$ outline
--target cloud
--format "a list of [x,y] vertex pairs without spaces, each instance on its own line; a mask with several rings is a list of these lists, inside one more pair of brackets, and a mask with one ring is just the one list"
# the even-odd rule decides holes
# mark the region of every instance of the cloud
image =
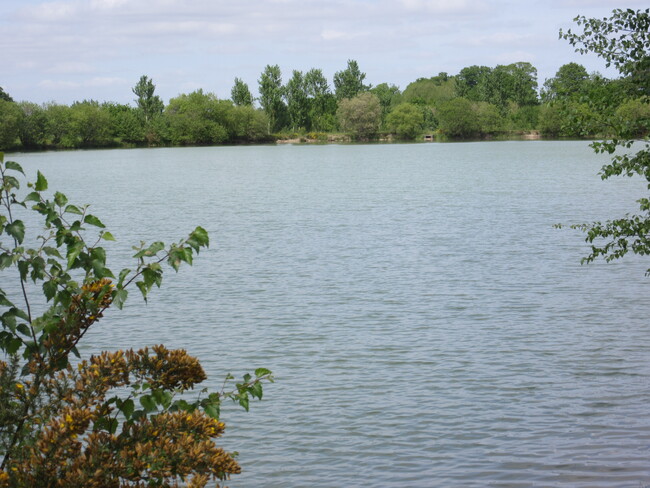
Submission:
[[93,0],[89,3],[92,9],[101,10],[110,10],[123,7],[129,3],[129,0]]
[[450,13],[472,13],[484,8],[483,2],[475,0],[400,0],[400,3],[408,10],[420,12],[443,14]]
[[337,41],[346,40],[344,41],[355,39],[363,36],[365,34],[361,32],[349,32],[337,30],[329,29],[322,30],[320,35],[323,40],[328,41]]
[[67,62],[57,63],[48,69],[45,70],[50,73],[63,74],[76,74],[89,73],[94,71],[95,67],[89,64],[81,62]]
[[529,42],[533,39],[533,35],[511,32],[497,32],[487,35],[479,36],[468,38],[462,42],[469,46],[494,46],[505,45],[520,44]]
[[115,77],[95,77],[80,81],[60,80],[56,80],[46,79],[39,82],[37,86],[50,89],[76,89],[86,87],[106,87],[118,85],[124,85],[128,83],[126,79]]
[[80,7],[77,3],[62,1],[54,1],[31,5],[24,7],[18,11],[18,16],[27,21],[43,22],[52,24],[62,21],[67,21],[77,16],[80,11]]

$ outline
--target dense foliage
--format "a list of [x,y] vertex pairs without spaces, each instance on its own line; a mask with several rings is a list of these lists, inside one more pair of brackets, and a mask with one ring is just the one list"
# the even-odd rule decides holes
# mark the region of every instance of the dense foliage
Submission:
[[[305,72],[294,70],[286,83],[279,65],[266,65],[257,81],[259,97],[255,100],[246,82],[235,77],[229,100],[220,99],[213,93],[200,90],[172,98],[166,106],[156,94],[153,80],[143,75],[133,89],[135,106],[86,100],[68,106],[53,104],[39,105],[27,102],[15,102],[0,88],[0,149],[71,148],[146,145],[203,145],[264,142],[279,139],[343,131],[346,137],[361,139],[394,136],[400,139],[417,139],[426,133],[451,138],[481,138],[533,131],[549,137],[590,137],[613,135],[615,128],[608,124],[612,116],[626,117],[635,135],[642,138],[649,131],[643,122],[647,106],[641,98],[649,94],[638,75],[648,71],[647,61],[630,62],[626,55],[644,48],[642,38],[630,37],[617,46],[607,40],[603,22],[583,19],[586,28],[600,33],[579,50],[601,49],[610,63],[620,68],[622,77],[610,80],[597,73],[588,73],[582,65],[574,62],[561,66],[554,77],[546,79],[539,90],[536,67],[526,61],[492,67],[475,65],[463,68],[456,76],[444,72],[412,82],[401,91],[396,85],[381,83],[374,87],[365,84],[366,75],[355,60],[348,60],[346,67],[334,74],[331,86],[321,69],[313,68]],[[342,113],[349,112],[350,101],[368,92],[380,101],[381,119],[377,129],[358,131]],[[371,112],[363,114],[356,109],[356,117],[374,119],[374,105],[366,105]],[[643,29],[643,25],[622,25],[618,28]]]
[[[561,37],[569,41],[579,53],[593,52],[603,58],[608,66],[613,64],[623,77],[615,83],[615,89],[590,90],[581,101],[584,111],[598,113],[598,117],[575,118],[574,123],[579,127],[581,123],[591,124],[595,118],[599,128],[604,127],[612,138],[592,145],[597,152],[612,155],[611,163],[603,167],[601,174],[603,179],[620,175],[631,177],[639,176],[647,180],[647,189],[650,190],[650,143],[647,137],[650,127],[650,10],[615,9],[610,18],[590,19],[580,16],[574,19],[578,26],[582,27],[582,33],[560,32]],[[583,260],[588,263],[601,256],[608,261],[625,256],[629,252],[644,255],[650,254],[650,197],[646,195],[638,200],[639,213],[604,222],[597,222],[577,226],[587,233],[586,239],[591,245],[591,253]],[[646,135],[645,141],[634,140],[642,135]]]
[[[145,299],[154,286],[161,287],[164,263],[177,271],[182,263],[192,264],[194,255],[208,245],[208,234],[198,226],[185,240],[167,246],[160,241],[135,247],[135,267],[123,269],[116,276],[108,267],[107,251],[100,243],[115,240],[99,218],[90,213],[88,206],[73,205],[60,191],[47,198],[47,179],[39,172],[29,194],[21,197],[23,170],[18,163],[4,160],[0,152],[0,270],[4,275],[0,292],[0,351],[0,487],[57,487],[186,486],[203,487],[210,480],[222,480],[241,471],[233,456],[214,443],[225,430],[219,416],[223,400],[232,399],[248,410],[249,398],[262,398],[262,382],[273,380],[269,370],[259,369],[233,386],[233,391],[191,393],[206,377],[199,361],[182,350],[170,350],[161,345],[135,350],[104,352],[82,360],[77,348],[89,329],[95,326],[111,308],[121,309],[132,287],[136,287]],[[43,229],[30,231],[31,211],[43,220]],[[224,387],[235,379],[228,375]]]

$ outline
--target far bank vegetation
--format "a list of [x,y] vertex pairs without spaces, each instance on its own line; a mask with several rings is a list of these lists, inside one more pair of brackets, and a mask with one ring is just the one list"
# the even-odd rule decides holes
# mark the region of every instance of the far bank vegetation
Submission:
[[[289,141],[312,142],[392,140],[422,140],[425,135],[441,139],[481,139],[532,135],[553,138],[589,138],[609,135],[605,121],[616,115],[633,126],[637,137],[647,136],[650,105],[639,96],[631,82],[625,77],[609,79],[597,73],[589,73],[579,63],[569,63],[560,67],[554,76],[539,86],[536,67],[527,62],[494,66],[468,66],[453,76],[443,72],[434,76],[415,80],[402,90],[393,84],[368,85],[356,61],[349,60],[346,67],[335,74],[331,84],[319,68],[303,72],[294,70],[286,82],[278,65],[266,65],[257,82],[258,98],[254,97],[246,82],[236,77],[228,100],[201,89],[171,98],[166,105],[156,93],[153,80],[143,75],[133,88],[134,104],[81,100],[68,105],[54,103],[38,104],[27,101],[16,101],[0,87],[0,150],[24,150],[113,147],[210,145]],[[600,97],[616,101],[601,112],[585,101]]]

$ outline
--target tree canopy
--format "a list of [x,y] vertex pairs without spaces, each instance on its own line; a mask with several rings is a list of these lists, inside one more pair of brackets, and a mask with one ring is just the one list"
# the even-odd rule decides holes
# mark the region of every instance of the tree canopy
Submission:
[[[575,33],[570,30],[564,33],[560,30],[560,37],[566,39],[582,54],[592,52],[603,58],[607,66],[614,65],[632,86],[632,93],[642,112],[641,117],[646,133],[650,127],[647,108],[650,103],[648,85],[650,78],[650,10],[615,9],[608,19],[589,19],[579,15],[573,20],[583,29],[582,33]],[[608,261],[625,256],[629,252],[644,255],[650,254],[650,198],[646,195],[638,200],[640,213],[604,222],[596,222],[579,226],[587,235],[586,239],[591,245],[591,253],[582,260],[588,263],[601,256]],[[618,175],[643,177],[648,183],[646,188],[650,191],[650,144],[647,140],[643,143],[634,141],[635,129],[624,114],[614,112],[606,116],[606,122],[613,132],[613,138],[592,144],[597,152],[613,155],[611,162],[602,168],[601,175],[603,179]],[[600,108],[619,101],[606,93],[591,93],[588,101]]]
[[363,84],[366,74],[360,71],[357,61],[353,60],[348,60],[347,67],[343,70],[335,73],[333,79],[336,97],[340,100],[345,98],[350,99],[363,92],[368,90],[370,87]]

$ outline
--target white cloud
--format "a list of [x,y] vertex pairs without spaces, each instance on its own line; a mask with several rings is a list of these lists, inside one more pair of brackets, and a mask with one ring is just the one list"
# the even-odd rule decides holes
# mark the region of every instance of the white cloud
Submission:
[[89,73],[94,71],[95,67],[89,64],[81,62],[67,62],[57,63],[45,71],[50,73],[65,74],[74,74]]
[[483,10],[483,2],[472,0],[400,0],[404,7],[409,10],[424,13],[453,13],[474,12],[477,10]]
[[59,89],[66,89],[77,88],[81,86],[79,83],[70,81],[63,80],[59,80],[55,81],[54,80],[46,79],[38,83],[38,87],[39,86],[43,88],[58,90]]
[[361,37],[365,34],[359,32],[352,32],[354,33],[344,31],[329,29],[322,30],[320,35],[323,40],[328,41],[334,41],[349,40]]
[[84,87],[106,87],[118,85],[124,85],[128,83],[126,79],[114,77],[95,77],[79,81],[63,80],[56,80],[46,79],[39,82],[37,86],[50,89],[76,89]]
[[28,6],[23,8],[19,11],[19,15],[27,20],[50,23],[51,24],[56,22],[69,20],[77,15],[80,10],[79,4],[71,2],[61,1],[56,1],[52,2],[47,2]]
[[114,86],[125,85],[129,82],[123,78],[115,77],[93,77],[85,82],[83,86],[98,87],[105,87]]
[[92,0],[90,3],[91,8],[99,10],[110,10],[123,7],[129,3],[129,0]]
[[463,42],[470,46],[493,46],[504,45],[519,44],[531,41],[532,37],[531,35],[512,32],[496,32],[492,34],[468,38]]

